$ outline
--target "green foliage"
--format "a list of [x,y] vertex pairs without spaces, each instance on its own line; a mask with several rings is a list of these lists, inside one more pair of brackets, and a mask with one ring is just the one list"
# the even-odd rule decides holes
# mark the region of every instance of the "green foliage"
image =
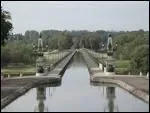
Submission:
[[139,74],[139,72],[143,72],[145,75],[148,71],[149,73],[149,45],[140,45],[142,46],[137,47],[133,53],[132,55],[131,64],[132,69],[133,67],[133,72]]
[[2,66],[5,66],[10,63],[18,63],[31,64],[35,64],[35,56],[33,54],[32,45],[21,44],[20,42],[11,42],[13,43],[8,43],[5,47],[1,48],[1,62]]
[[118,68],[129,68],[130,64],[130,60],[117,60],[115,64],[115,67]]
[[9,12],[8,11],[4,11],[1,6],[1,46],[4,46],[6,42],[7,39],[8,41],[8,38],[9,34],[12,29],[12,23],[10,21],[11,17]]
[[1,50],[1,65],[2,67],[7,65],[10,61],[11,60],[10,57],[10,50],[7,48],[2,47]]
[[58,38],[58,47],[60,50],[65,49],[70,49],[73,44],[72,39],[67,33],[65,34],[64,34]]
[[139,74],[140,71],[145,74],[149,71],[149,40],[149,32],[147,31],[140,30],[138,31],[129,32],[125,32],[121,34],[120,34],[113,39],[113,42],[118,42],[118,46],[116,51],[114,57],[119,60],[131,60],[130,65],[130,70],[132,74]]
[[115,73],[117,74],[124,75],[128,75],[128,74],[130,70],[127,68],[115,68]]

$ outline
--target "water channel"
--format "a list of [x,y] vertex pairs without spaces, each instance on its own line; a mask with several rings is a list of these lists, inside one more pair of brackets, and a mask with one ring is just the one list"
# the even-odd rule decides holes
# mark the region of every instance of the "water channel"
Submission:
[[126,91],[112,84],[96,85],[91,85],[89,77],[89,74],[88,69],[81,55],[80,54],[76,54],[71,62],[68,66],[66,71],[65,72],[60,86],[50,87],[52,86],[39,86],[30,90],[25,94],[14,101],[7,106],[1,111],[6,112],[6,111],[13,112],[26,112],[31,111],[29,112],[38,111],[43,111],[56,112],[54,111],[66,112],[70,111],[72,112],[76,111],[87,112],[104,112],[115,111],[122,112],[120,111],[141,112],[139,111],[145,112],[149,111],[149,104],[146,103],[140,100],[132,95]]

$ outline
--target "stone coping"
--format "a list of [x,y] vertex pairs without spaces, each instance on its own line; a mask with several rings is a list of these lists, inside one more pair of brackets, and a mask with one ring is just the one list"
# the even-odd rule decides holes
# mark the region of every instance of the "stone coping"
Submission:
[[112,83],[117,85],[126,90],[130,93],[142,100],[147,103],[149,103],[149,94],[146,93],[141,90],[134,87],[120,80],[115,80],[107,76],[106,78],[100,77],[98,78],[100,79],[96,79],[96,77],[90,77],[91,82],[95,82],[98,83],[96,82],[101,83]]

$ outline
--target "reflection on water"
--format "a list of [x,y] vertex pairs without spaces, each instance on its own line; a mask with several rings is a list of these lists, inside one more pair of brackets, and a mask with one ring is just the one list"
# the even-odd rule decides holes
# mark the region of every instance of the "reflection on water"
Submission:
[[109,112],[114,112],[115,111],[119,112],[118,106],[114,104],[115,94],[115,87],[106,87],[106,91],[108,104],[106,107],[105,109],[104,107],[104,112],[107,111],[107,108]]
[[31,89],[31,90],[24,95],[17,99],[13,102],[4,108],[2,111],[16,111],[14,112],[21,111],[34,111],[38,112],[47,111],[51,111],[56,112],[54,111],[69,112],[67,111],[95,112],[100,111],[98,112],[103,112],[128,111],[132,111],[130,112],[139,111],[149,111],[149,105],[138,99],[124,90],[112,84],[90,84],[89,73],[85,63],[80,54],[76,54],[78,55],[75,55],[72,61],[65,72],[63,77],[62,80],[61,85],[53,86],[39,86],[36,88]]
[[44,87],[38,87],[36,88],[37,94],[37,98],[38,104],[35,108],[36,113],[37,111],[41,112],[48,111],[48,108],[45,108],[44,103],[44,102],[46,98],[46,88]]

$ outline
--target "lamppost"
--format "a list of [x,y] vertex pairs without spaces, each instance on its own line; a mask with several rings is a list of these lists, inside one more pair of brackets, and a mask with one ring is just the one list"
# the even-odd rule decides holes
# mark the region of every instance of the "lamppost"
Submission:
[[116,41],[115,47],[116,45],[116,50],[118,46],[117,42]]
[[112,43],[112,39],[111,35],[109,35],[107,45],[107,56],[108,56],[106,60],[106,72],[110,72],[106,74],[114,74],[114,63],[115,61],[113,57],[112,58],[115,48],[114,48]]
[[33,46],[33,49],[35,53],[33,53],[39,57],[36,59],[36,76],[40,76],[44,74],[44,61],[45,63],[43,56],[43,40],[41,38],[41,33],[40,36],[38,40],[38,44],[37,47],[38,47],[36,51],[36,47],[34,43],[32,46]]
[[102,60],[103,62],[103,57],[104,47],[104,43],[102,43]]
[[49,44],[46,44],[46,48],[47,52],[49,52],[48,45]]

